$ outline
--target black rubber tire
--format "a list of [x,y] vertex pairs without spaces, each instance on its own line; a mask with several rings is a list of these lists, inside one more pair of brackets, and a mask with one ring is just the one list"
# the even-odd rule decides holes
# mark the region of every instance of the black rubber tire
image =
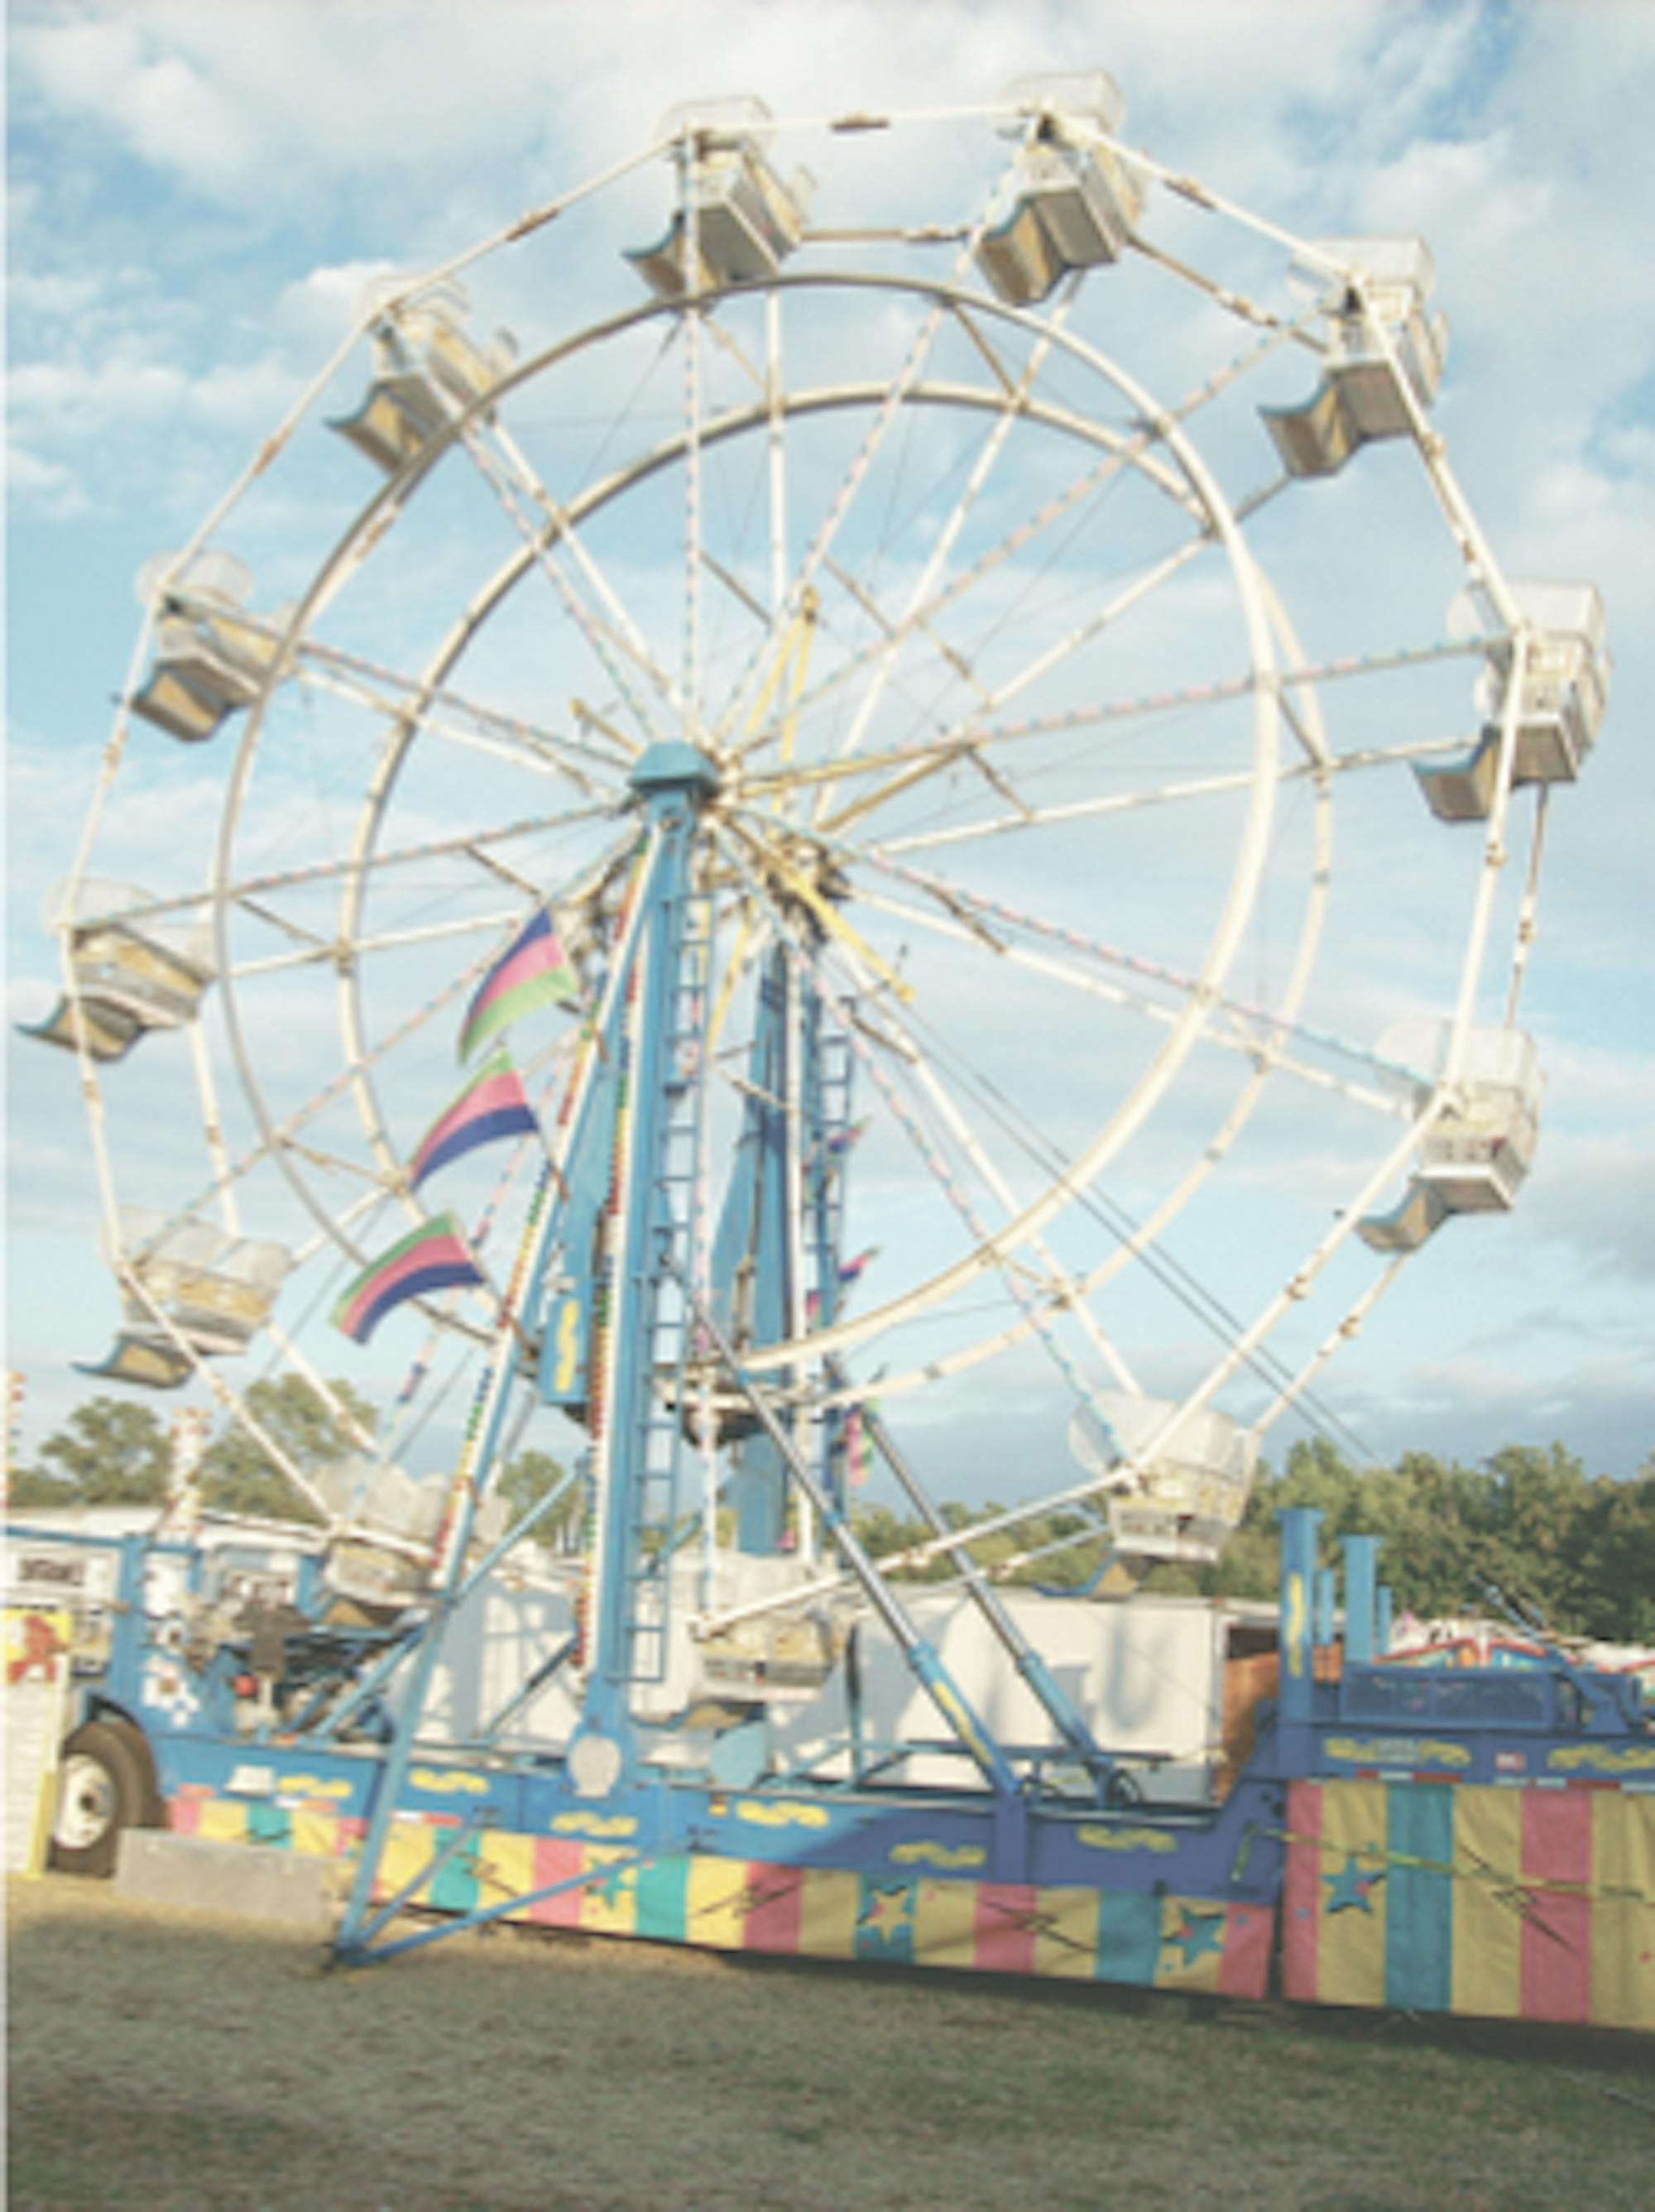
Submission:
[[65,1741],[60,1757],[60,1782],[48,1863],[56,1871],[105,1880],[113,1874],[122,1830],[143,1825],[151,1794],[141,1735],[129,1723],[92,1721],[75,1731]]
[[141,1728],[119,1712],[106,1709],[98,1714],[100,1723],[113,1730],[126,1744],[137,1767],[140,1782],[140,1812],[134,1825],[147,1827],[164,1827],[167,1824],[166,1807],[161,1796],[150,1747]]

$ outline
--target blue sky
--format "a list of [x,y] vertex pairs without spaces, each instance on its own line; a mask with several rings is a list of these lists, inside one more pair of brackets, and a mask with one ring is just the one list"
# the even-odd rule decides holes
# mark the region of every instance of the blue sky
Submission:
[[[1478,1459],[1507,1443],[1562,1440],[1598,1470],[1630,1474],[1654,1446],[1655,1207],[1650,781],[1640,750],[1655,692],[1655,568],[1648,545],[1655,441],[1650,210],[1655,18],[1639,6],[916,7],[830,6],[235,5],[13,6],[9,20],[9,962],[15,1013],[53,966],[40,903],[68,868],[137,632],[134,572],[186,538],[345,332],[361,282],[385,267],[426,268],[637,149],[674,100],[723,90],[758,92],[777,114],[973,103],[1028,70],[1107,65],[1127,95],[1127,139],[1301,236],[1418,231],[1430,241],[1453,337],[1437,422],[1466,495],[1509,574],[1594,581],[1606,601],[1616,671],[1604,733],[1578,786],[1555,794],[1523,1024],[1538,1041],[1549,1085],[1536,1167],[1512,1218],[1450,1224],[1322,1379],[1319,1397],[1377,1455],[1416,1447]],[[65,1364],[100,1353],[115,1320],[71,1062],[18,1043],[9,1053],[9,1364],[29,1377],[25,1437],[37,1441],[86,1389]],[[1313,655],[1426,642],[1440,634],[1442,535],[1385,454],[1263,516],[1254,538]],[[1356,804],[1336,872],[1342,890],[1308,1013],[1370,1041],[1397,1013],[1437,1010],[1469,903],[1467,833],[1439,834],[1410,793],[1413,815]],[[1326,1222],[1354,1127],[1299,1094],[1222,1169],[1175,1239],[1177,1255],[1238,1311],[1250,1311]],[[1022,1355],[910,1403],[922,1455],[943,1490],[1017,1492],[1030,1465],[1066,1479],[1049,1371]],[[644,242],[666,203],[664,169],[627,181],[557,255],[478,273],[478,312],[520,329],[575,326],[641,299],[613,245]],[[818,172],[818,218],[901,203],[911,222],[969,220],[993,141],[938,131],[790,149]],[[298,595],[371,476],[321,434],[288,456],[237,537],[267,603]],[[103,837],[125,881],[174,882],[221,762],[154,754],[124,766]],[[1170,965],[1194,957],[1168,887],[1206,866],[1207,817],[1187,845],[1119,847],[1094,933]],[[320,854],[361,788],[324,719],[312,758],[265,797],[288,866]],[[1170,317],[1123,270],[1121,360],[1169,394],[1228,357],[1199,316]],[[137,1064],[109,1093],[131,1193],[176,1203],[177,1097]],[[1153,1288],[1110,1313],[1148,1388],[1176,1394],[1202,1371],[1188,1314]],[[435,538],[399,572],[397,604],[363,611],[386,659],[461,586]],[[1122,1204],[1147,1203],[1205,1110],[1203,1062],[1111,1185]],[[1050,1127],[1091,1126],[1033,998],[1001,1040],[1037,1085]],[[671,623],[670,566],[652,560],[650,510],[606,544],[648,624]],[[1404,698],[1422,736],[1472,720],[1464,666]],[[1176,688],[1181,648],[1151,634],[1123,689]],[[1160,193],[1147,234],[1198,255],[1204,221]],[[884,1207],[899,1206],[914,1164],[869,1144],[866,1175]],[[1243,957],[1249,988],[1279,986],[1282,952],[1260,927]],[[1335,742],[1380,742],[1384,714],[1339,700]],[[569,420],[610,404],[601,374],[569,389]],[[1084,1223],[1065,1230],[1064,1266],[1087,1267]],[[295,1057],[329,1048],[295,1011]],[[362,384],[354,364],[331,395],[336,411]],[[428,816],[451,796],[437,780],[418,796]],[[823,349],[879,334],[822,328]],[[1267,272],[1244,237],[1237,266]]]

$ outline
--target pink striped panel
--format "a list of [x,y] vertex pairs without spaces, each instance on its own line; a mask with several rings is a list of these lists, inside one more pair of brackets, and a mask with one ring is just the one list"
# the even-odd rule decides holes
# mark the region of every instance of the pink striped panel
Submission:
[[749,1903],[742,1928],[743,1948],[770,1953],[795,1954],[799,1948],[804,1869],[751,1862],[746,1869]]
[[977,1886],[975,1931],[975,1964],[977,1969],[1031,1975],[1035,1969],[1037,1897],[1034,1887],[1027,1885],[984,1882]]
[[[569,1881],[584,1871],[585,1845],[542,1837],[535,1840],[532,1885],[537,1889],[556,1883]],[[577,1929],[581,1924],[582,1892],[577,1887],[570,1887],[554,1896],[538,1899],[527,1910],[530,1919],[544,1924]]]
[[[1521,1931],[1521,2011],[1526,2018],[1584,2023],[1591,2019],[1591,1909],[1589,1899],[1541,1891],[1527,1892],[1528,1909]],[[1594,1791],[1573,1790],[1558,1791],[1533,1789],[1523,1791],[1523,1872],[1530,1879],[1588,1885],[1591,1876],[1591,1838]]]
[[1283,1902],[1282,1953],[1285,1996],[1296,2001],[1314,2002],[1317,1996],[1320,1905],[1320,1841],[1322,1827],[1322,1791],[1315,1783],[1296,1782],[1290,1786],[1287,1827],[1293,1840],[1287,1844]]
[[1217,1985],[1222,1994],[1256,1998],[1264,1996],[1267,1990],[1275,1913],[1263,1905],[1245,1905],[1229,1907]]

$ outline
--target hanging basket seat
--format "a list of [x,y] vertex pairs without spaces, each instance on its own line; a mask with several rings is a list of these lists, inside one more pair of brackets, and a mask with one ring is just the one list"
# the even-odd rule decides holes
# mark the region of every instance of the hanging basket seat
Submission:
[[[1579,584],[1518,582],[1510,587],[1523,617],[1533,626],[1524,667],[1512,776],[1512,787],[1574,781],[1593,745],[1606,708],[1610,671],[1602,600],[1595,586]],[[1484,719],[1477,741],[1463,756],[1438,765],[1416,767],[1415,773],[1434,816],[1451,822],[1487,819],[1499,771],[1501,732],[1514,679],[1515,653],[1509,636],[1490,648],[1478,686],[1477,702]],[[1476,603],[1468,592],[1450,608],[1450,627],[1472,631],[1483,626]]]
[[116,1264],[134,1279],[124,1294],[124,1323],[141,1336],[159,1334],[153,1304],[191,1349],[205,1357],[231,1355],[243,1352],[268,1319],[292,1261],[285,1246],[240,1237],[198,1218],[173,1221],[150,1209],[122,1207],[119,1214],[121,1249]]
[[1124,100],[1106,72],[1093,71],[1019,80],[1007,93],[1026,113],[1038,116],[1037,137],[1019,158],[1013,181],[1011,212],[983,234],[975,258],[995,296],[1013,306],[1030,306],[1045,298],[1064,275],[1116,261],[1124,251],[1141,209],[1143,193],[1141,175],[1110,148],[1087,140],[1087,129],[1113,137],[1124,120]]
[[131,697],[132,712],[184,742],[201,742],[213,736],[228,716],[251,704],[259,695],[278,647],[278,639],[270,629],[233,614],[202,612],[164,619],[159,629],[157,657],[143,687]]
[[784,181],[764,155],[770,110],[757,98],[739,96],[671,111],[658,128],[657,137],[668,137],[691,120],[696,125],[690,191],[696,217],[697,267],[688,274],[685,209],[676,209],[662,237],[647,247],[627,251],[625,257],[653,291],[665,298],[773,277],[801,239],[814,184],[802,167]]
[[[468,301],[462,288],[450,282],[384,311],[372,330],[373,376],[367,394],[355,413],[327,424],[386,474],[394,477],[451,422],[492,387],[516,359],[516,346],[509,333],[500,331],[484,347],[468,336],[463,326]],[[397,279],[381,281],[377,292],[394,291]]]
[[[844,1656],[855,1611],[826,1606],[805,1601],[794,1613],[772,1612],[729,1624],[693,1640],[689,1701],[756,1705],[806,1701],[816,1695]],[[812,1561],[783,1555],[764,1555],[720,1549],[716,1569],[721,1602],[733,1606],[784,1595],[790,1588],[814,1581],[818,1571]]]
[[[1426,1133],[1412,1176],[1396,1207],[1359,1222],[1357,1233],[1373,1249],[1388,1253],[1415,1250],[1451,1215],[1511,1211],[1530,1166],[1537,1140],[1543,1083],[1532,1040],[1513,1029],[1484,1028],[1471,1030],[1457,1097]],[[1413,1103],[1421,1108],[1429,1098],[1445,1068],[1452,1026],[1445,1021],[1398,1023],[1382,1034],[1380,1055],[1421,1071]]]
[[71,1362],[76,1371],[95,1379],[118,1382],[160,1389],[179,1389],[196,1373],[195,1363],[165,1334],[122,1331],[105,1359],[97,1363]]
[[229,554],[206,547],[181,564],[176,554],[158,554],[144,565],[137,581],[141,605],[160,601],[155,659],[142,688],[130,699],[131,711],[185,743],[210,739],[229,715],[249,706],[261,694],[279,648],[280,623],[256,618],[246,610],[253,580],[244,564]]
[[149,894],[132,886],[88,881],[72,895],[76,918],[69,914],[70,893],[60,885],[47,900],[46,925],[68,937],[73,990],[63,994],[52,1012],[40,1024],[19,1025],[20,1033],[73,1051],[83,1041],[91,1057],[100,1063],[119,1060],[147,1031],[176,1028],[193,1018],[213,975],[205,927],[146,915],[128,922],[115,917],[153,904]]
[[[324,1560],[324,1577],[336,1595],[371,1610],[400,1609],[429,1594],[429,1562],[447,1502],[448,1480],[442,1474],[417,1480],[393,1463],[350,1455],[316,1471],[313,1480],[339,1522]],[[498,1497],[484,1498],[473,1523],[473,1542],[487,1546],[505,1531],[507,1515]]]
[[1108,1520],[1115,1550],[1122,1554],[1205,1561],[1217,1557],[1244,1515],[1252,1484],[1256,1448],[1254,1440],[1226,1416],[1208,1410],[1191,1413],[1133,1475],[1125,1472],[1128,1462],[1139,1458],[1177,1409],[1173,1401],[1123,1393],[1100,1392],[1070,1421],[1068,1437],[1072,1454],[1086,1471],[1104,1475],[1117,1465],[1123,1468],[1122,1487],[1107,1497]]
[[[1366,296],[1352,287],[1329,314],[1329,337],[1323,376],[1315,393],[1297,407],[1260,410],[1284,466],[1296,478],[1333,475],[1365,443],[1412,434],[1413,420],[1405,392],[1427,411],[1437,397],[1447,351],[1447,319],[1427,310],[1435,276],[1432,256],[1421,238],[1411,237],[1330,239],[1314,241],[1317,252],[1360,272]],[[1323,286],[1328,277],[1309,263],[1296,264],[1302,282]]]

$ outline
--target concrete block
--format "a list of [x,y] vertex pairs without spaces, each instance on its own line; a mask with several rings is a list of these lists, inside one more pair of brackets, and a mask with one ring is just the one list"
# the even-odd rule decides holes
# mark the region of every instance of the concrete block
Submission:
[[114,1886],[118,1893],[168,1908],[216,1913],[289,1929],[321,1937],[331,1932],[334,1902],[333,1863],[329,1860],[280,1849],[213,1841],[155,1830],[125,1830],[121,1838]]

